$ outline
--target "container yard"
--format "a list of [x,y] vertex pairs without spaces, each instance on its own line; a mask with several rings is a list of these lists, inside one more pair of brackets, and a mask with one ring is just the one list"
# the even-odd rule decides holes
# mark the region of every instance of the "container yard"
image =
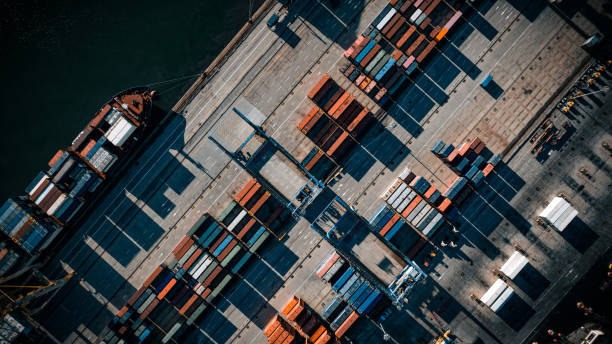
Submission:
[[[548,5],[505,1],[350,0],[333,6],[327,2],[303,1],[286,6],[273,2],[215,71],[191,89],[154,139],[142,141],[147,145],[90,209],[40,270],[52,278],[74,276],[53,293],[36,318],[58,341],[73,343],[411,343],[449,342],[482,343],[528,343],[563,296],[611,245],[609,227],[610,149],[612,123],[604,114],[612,100],[604,88],[612,82],[608,61],[596,60],[580,46],[597,25],[578,14],[565,18]],[[96,177],[103,181],[112,173],[111,160],[93,158],[103,149],[116,155],[136,126],[125,112],[120,119],[105,113],[106,126],[95,133],[82,133],[68,150],[61,151],[26,190],[28,196],[12,198],[0,210],[1,230],[9,236],[0,249],[0,261],[35,259],[21,252],[42,252],[53,235],[62,236],[64,198],[85,202]],[[552,146],[547,123],[563,123],[566,130]],[[587,94],[565,111],[563,96]],[[592,83],[581,82],[582,74],[600,71]]]

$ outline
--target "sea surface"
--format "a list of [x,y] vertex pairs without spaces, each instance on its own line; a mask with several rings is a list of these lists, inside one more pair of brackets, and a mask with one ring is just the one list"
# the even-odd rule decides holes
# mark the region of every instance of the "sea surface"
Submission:
[[[56,1],[12,1],[0,0],[0,100],[1,104],[0,143],[0,202],[11,196],[25,194],[24,189],[40,170],[48,168],[47,163],[58,149],[67,147],[101,106],[116,93],[133,86],[150,85],[160,91],[161,97],[154,103],[164,110],[169,110],[202,70],[210,63],[249,18],[249,0],[119,1],[62,0]],[[263,0],[256,0],[253,5],[253,13]]]

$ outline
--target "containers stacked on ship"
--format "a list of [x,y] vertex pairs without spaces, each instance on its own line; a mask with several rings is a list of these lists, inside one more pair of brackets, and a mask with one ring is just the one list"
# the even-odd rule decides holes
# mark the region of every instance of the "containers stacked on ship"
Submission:
[[73,152],[95,171],[102,176],[106,176],[112,174],[119,160],[132,149],[137,142],[146,126],[152,107],[151,97],[149,88],[135,88],[123,92],[117,95],[102,108],[74,140],[68,150]]
[[[328,180],[326,173],[330,173],[335,168],[328,168],[329,164],[321,163],[323,156],[339,168],[348,154],[356,146],[368,127],[373,118],[369,110],[356,101],[354,96],[344,90],[326,73],[308,95],[316,105],[298,125],[298,128],[318,146],[306,158],[302,163],[308,171],[321,180]],[[316,167],[323,166],[323,168]]]
[[0,254],[0,261],[5,263],[0,265],[0,271],[5,270],[10,265],[14,265],[21,256],[32,256],[45,249],[56,236],[61,232],[62,228],[54,221],[47,217],[25,197],[24,196],[11,198],[4,203],[0,209],[0,230],[16,245],[24,252],[20,252],[11,245],[5,245]]
[[45,172],[40,172],[26,189],[30,199],[48,215],[55,219],[62,225],[70,221],[91,195],[97,192],[100,185],[109,174],[116,170],[125,155],[132,150],[147,123],[152,106],[150,91],[146,88],[136,88],[122,92],[114,97],[97,112],[93,118],[74,140],[69,148],[65,150],[59,150],[49,162],[49,169]]
[[485,143],[476,136],[472,140],[462,143],[457,149],[451,144],[446,144],[442,141],[438,141],[431,150],[434,154],[455,172],[460,177],[464,177],[474,187],[478,187],[493,170],[502,159],[501,154],[492,154],[486,147]]
[[96,192],[103,180],[102,176],[94,171],[71,152],[60,150],[52,159],[49,163],[50,169],[46,172],[40,172],[26,188],[26,191],[31,201],[35,203],[41,210],[61,224],[65,224],[71,220],[89,197]]
[[384,293],[376,283],[372,283],[368,278],[359,271],[359,268],[340,256],[338,252],[335,251],[325,259],[316,271],[317,276],[330,283],[336,294],[333,299],[327,306],[322,313],[322,317],[330,322],[332,330],[336,331],[336,336],[340,337],[349,328],[359,315],[365,315],[369,314],[383,297]]

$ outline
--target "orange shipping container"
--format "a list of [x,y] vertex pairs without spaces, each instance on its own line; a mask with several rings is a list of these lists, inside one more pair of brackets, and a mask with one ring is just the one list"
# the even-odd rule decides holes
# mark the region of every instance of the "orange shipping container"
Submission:
[[303,130],[306,125],[317,113],[319,110],[319,108],[315,106],[311,110],[303,119],[297,126],[299,130]]
[[127,312],[128,308],[129,307],[125,306],[117,313],[117,317],[121,317]]
[[250,190],[256,183],[256,181],[255,179],[251,179],[241,190],[235,197],[234,199],[238,201],[240,201]]
[[81,150],[80,154],[82,157],[86,157],[87,155],[94,146],[95,146],[96,142],[95,140],[90,140],[88,144]]
[[328,343],[331,338],[331,336],[328,332],[327,329],[317,340],[314,344],[324,344]]
[[246,204],[253,196],[259,189],[261,185],[258,183],[256,183],[246,195],[240,200],[239,204],[243,206],[247,205]]
[[309,171],[311,170],[318,161],[324,154],[324,152],[320,150],[319,150],[316,154],[308,163],[304,168]]
[[180,314],[182,315],[186,314],[185,313],[198,298],[199,297],[197,294],[193,294],[190,298],[183,306],[179,311]]
[[429,198],[430,197],[434,194],[437,189],[432,185],[425,193],[425,195],[424,193],[425,198]]
[[348,138],[349,134],[345,131],[343,131],[339,138],[335,141],[333,145],[328,149],[327,154],[331,156],[332,155],[333,155],[343,142]]
[[298,298],[295,296],[292,297],[292,298],[282,310],[281,312],[283,315],[287,315],[293,308],[293,307],[299,303],[299,298]]
[[338,252],[334,252],[326,262],[318,269],[317,269],[316,273],[319,278],[322,278],[337,261],[340,257],[337,253]]
[[256,213],[259,209],[266,201],[270,196],[270,193],[266,191],[265,193],[250,210],[252,213]]
[[322,325],[320,325],[318,329],[314,332],[312,336],[309,338],[311,342],[315,342],[326,330],[326,328]]
[[307,134],[312,128],[319,120],[323,115],[323,113],[318,107],[316,113],[306,124],[302,130],[303,133]]
[[298,303],[287,315],[287,320],[292,321],[293,321],[301,314],[305,307],[304,308],[304,304],[303,300],[300,299]]
[[279,316],[277,315],[276,314],[264,329],[264,333],[268,338],[280,325]]
[[325,74],[319,81],[311,91],[309,92],[308,97],[312,100],[315,96],[320,90],[326,82],[330,79],[330,75],[329,74]]
[[63,154],[64,152],[64,150],[58,150],[56,153],[48,163],[49,167],[52,167],[59,159]]
[[492,164],[488,163],[483,170],[483,173],[485,177],[493,171],[494,167]]
[[448,31],[446,28],[442,28],[440,32],[437,35],[435,39],[438,41],[440,41],[445,35]]
[[445,213],[449,208],[451,204],[451,200],[447,198],[444,198],[444,199],[437,208],[440,212]]
[[[160,274],[163,269],[163,267],[162,266],[158,266],[154,271],[144,283],[143,285],[145,288]],[[135,303],[135,300],[134,301]]]
[[289,333],[289,335],[284,341],[282,344],[288,344],[292,343],[295,338],[295,335],[293,333]]
[[172,278],[164,288],[157,296],[157,297],[160,301],[172,288],[176,283],[177,282],[176,278]]
[[271,334],[268,341],[269,343],[273,343],[286,331],[284,328],[283,323],[280,323],[280,326],[277,327],[275,331]]
[[345,334],[347,330],[351,327],[358,318],[360,316],[354,310],[351,314],[342,324],[335,332],[336,337],[340,338],[341,337]]
[[397,214],[394,214],[392,218],[386,223],[380,231],[380,233],[382,236],[386,235],[389,230],[395,225],[400,218],[401,217]]
[[328,113],[333,116],[333,115],[344,103],[349,97],[351,97],[350,93],[346,92],[344,92],[344,93],[333,106],[329,109]]
[[418,204],[422,199],[421,197],[417,195],[415,198],[401,214],[404,218],[408,216],[412,210],[414,210]]

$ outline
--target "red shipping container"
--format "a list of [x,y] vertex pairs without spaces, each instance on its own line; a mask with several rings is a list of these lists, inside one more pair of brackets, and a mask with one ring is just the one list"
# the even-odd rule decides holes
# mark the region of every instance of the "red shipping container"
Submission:
[[203,249],[199,248],[198,248],[185,263],[182,267],[186,270],[188,270],[191,266],[201,254],[203,251]]
[[184,254],[193,244],[193,240],[189,237],[186,236],[186,237],[181,240],[181,241],[175,248],[172,252],[177,259],[180,259]]
[[481,153],[486,146],[484,142],[480,142],[478,146],[477,145],[475,149],[474,147],[474,152],[477,154],[481,154]]
[[256,222],[257,221],[253,218],[251,218],[247,223],[241,230],[238,234],[237,237],[240,239],[242,239],[247,232],[251,229]]
[[138,317],[141,319],[145,319],[154,309],[159,303],[161,301],[158,299],[154,299],[141,315]]
[[[340,257],[337,253],[338,252],[334,252],[324,264],[317,269],[316,273],[319,278],[322,278],[336,262]],[[282,313],[285,314],[287,313]]]

